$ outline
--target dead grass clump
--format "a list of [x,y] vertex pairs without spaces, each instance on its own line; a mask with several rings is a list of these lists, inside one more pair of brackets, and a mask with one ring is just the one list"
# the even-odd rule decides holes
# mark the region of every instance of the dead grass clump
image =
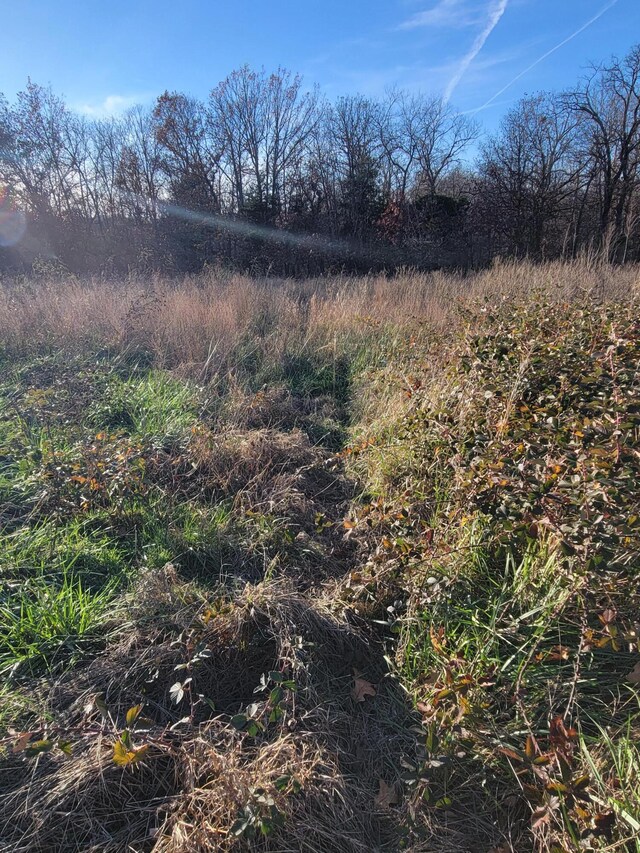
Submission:
[[[364,637],[348,623],[338,621],[319,605],[311,605],[305,597],[286,586],[267,584],[249,586],[231,602],[223,596],[183,602],[190,588],[181,583],[171,565],[161,573],[157,585],[145,580],[132,596],[133,603],[128,626],[91,664],[54,684],[50,698],[50,707],[67,728],[98,720],[99,714],[93,701],[96,694],[103,699],[113,720],[121,723],[130,707],[143,702],[146,716],[159,726],[170,725],[188,713],[194,722],[213,718],[218,713],[233,715],[257,700],[255,692],[263,674],[273,671],[283,672],[315,697],[332,698],[336,692],[348,702],[352,671],[367,669],[371,677],[380,677],[385,667],[378,662],[372,670],[373,653]],[[177,703],[171,693],[173,684],[191,678],[183,700]],[[156,598],[141,598],[156,588],[166,597],[160,609]],[[167,616],[173,606],[173,619]]]
[[[344,617],[337,617],[323,601],[313,601],[285,582],[249,585],[231,600],[222,595],[203,598],[169,566],[134,591],[127,627],[90,666],[70,674],[51,693],[52,722],[43,722],[36,736],[71,742],[71,756],[52,751],[35,757],[9,752],[1,762],[0,833],[7,850],[70,853],[91,850],[133,850],[154,853],[219,850],[308,851],[312,853],[397,851],[404,836],[407,850],[467,850],[453,818],[436,810],[418,824],[411,821],[412,798],[403,799],[402,773],[419,762],[421,732],[407,696],[388,673],[382,646]],[[126,711],[139,703],[148,724],[132,733],[135,747],[149,750],[131,766],[119,767],[113,762],[113,748],[127,728]],[[489,840],[492,830],[482,809],[476,808],[469,833]],[[390,803],[379,799],[384,786],[394,792]]]
[[[45,753],[36,758],[10,754],[4,761],[0,825],[9,850],[64,851],[107,850],[192,851],[243,849],[267,820],[269,837],[256,845],[261,849],[325,851],[393,849],[397,839],[393,821],[375,805],[380,778],[398,779],[401,758],[416,751],[415,735],[410,731],[411,714],[394,682],[385,680],[383,654],[358,631],[285,585],[264,584],[246,589],[233,604],[221,601],[184,604],[185,590],[169,569],[160,583],[180,617],[172,629],[140,625],[145,606],[139,601],[131,615],[139,627],[55,691],[55,705],[61,718],[60,729],[72,744],[72,756]],[[150,721],[147,732],[133,734],[137,745],[149,745],[143,759],[130,767],[117,767],[112,760],[112,746],[125,726],[125,711],[139,701]],[[278,702],[279,714],[272,716],[275,700],[267,681],[275,673],[294,684]],[[353,697],[354,671],[369,679],[373,697],[366,706]],[[246,717],[261,723],[258,731],[236,730],[230,717],[243,709]],[[170,686],[188,675],[192,680],[177,704]],[[89,700],[101,693],[109,714]],[[216,704],[200,704],[201,694]]]
[[350,488],[343,474],[326,466],[327,454],[320,448],[313,446],[305,432],[295,429],[289,433],[268,429],[245,431],[231,431],[219,434],[203,432],[193,437],[189,458],[194,469],[193,485],[196,489],[214,499],[233,498],[234,508],[243,512],[262,513],[290,519],[293,526],[307,531],[314,529],[315,514],[320,510],[325,511],[333,505],[339,510],[350,495]]
[[[341,771],[334,752],[311,737],[286,735],[272,743],[266,744],[247,757],[238,749],[221,753],[202,739],[197,743],[192,764],[195,783],[192,792],[182,797],[175,811],[167,821],[154,849],[154,853],[204,853],[211,850],[259,849],[266,851],[308,851],[312,853],[366,853],[373,849],[392,850],[397,840],[390,818],[372,808],[370,791],[356,792],[352,783]],[[266,819],[270,834],[260,838],[258,828]],[[257,839],[251,831],[252,824],[256,827]],[[247,829],[241,831],[242,824],[247,822]]]
[[537,290],[561,301],[587,293],[604,300],[624,297],[638,288],[638,266],[611,267],[583,257],[572,262],[553,262],[538,265],[512,261],[495,264],[488,270],[473,274],[403,271],[392,277],[374,275],[358,278],[311,279],[305,283],[279,279],[255,281],[247,277],[205,273],[201,277],[172,280],[157,276],[143,281],[61,280],[22,284],[6,283],[0,286],[0,338],[9,353],[26,353],[53,346],[74,349],[105,347],[126,353],[145,353],[158,366],[175,368],[207,380],[237,371],[237,347],[261,353],[276,362],[289,346],[301,351],[309,346],[338,348],[348,340],[357,344],[371,339],[372,325],[380,331],[404,328],[416,323],[442,329],[458,323],[457,306],[489,297],[519,298]]
[[249,393],[238,387],[228,393],[225,410],[225,420],[239,429],[246,430],[275,429],[286,432],[298,428],[308,432],[310,427],[321,429],[322,422],[337,421],[341,414],[334,398],[328,395],[309,397],[292,394],[288,389],[277,386],[263,388],[255,393]]
[[108,739],[93,735],[75,744],[72,756],[45,754],[27,764],[17,755],[8,760],[3,768],[4,784],[0,783],[0,849],[9,853],[60,853],[67,851],[93,851],[152,850],[156,832],[181,785],[180,770],[175,756],[168,751],[150,750],[144,761],[133,769],[117,767],[112,760],[112,744]]
[[[172,724],[189,712],[194,721],[211,718],[213,710],[233,714],[251,701],[262,674],[274,669],[278,662],[276,639],[267,619],[245,599],[232,604],[221,598],[208,602],[200,599],[180,604],[185,591],[171,565],[162,572],[162,583],[151,585],[146,579],[133,595],[132,625],[83,671],[77,672],[54,688],[52,703],[55,708],[69,708],[64,716],[66,724],[77,724],[86,713],[97,714],[91,700],[97,695],[102,696],[114,720],[122,720],[128,708],[143,702],[146,715],[160,726]],[[166,604],[159,615],[157,600],[140,597],[159,586],[165,586]],[[171,693],[172,685],[187,678],[191,679],[183,701],[176,702]],[[171,603],[174,609],[173,617],[168,616]],[[207,702],[198,701],[198,697],[206,697]]]

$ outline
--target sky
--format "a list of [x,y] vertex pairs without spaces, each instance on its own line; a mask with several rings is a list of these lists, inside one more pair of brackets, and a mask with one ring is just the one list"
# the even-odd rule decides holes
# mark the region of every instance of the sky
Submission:
[[94,117],[118,113],[135,103],[150,103],[166,89],[202,97],[232,70],[246,63],[269,70],[282,66],[303,74],[306,85],[316,83],[329,98],[357,92],[376,97],[392,86],[443,96],[460,110],[477,116],[487,130],[496,128],[503,113],[525,94],[570,86],[588,69],[589,63],[624,55],[640,37],[640,0],[270,0],[109,0],[3,0],[0,21],[0,89],[10,101],[28,80],[51,87],[76,109]]

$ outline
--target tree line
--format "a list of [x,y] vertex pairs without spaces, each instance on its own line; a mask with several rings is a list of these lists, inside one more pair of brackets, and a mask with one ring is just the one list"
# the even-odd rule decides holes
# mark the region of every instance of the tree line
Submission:
[[0,239],[0,270],[29,271],[54,267],[82,274],[156,269],[190,272],[219,263],[254,272],[299,275],[342,269],[354,270],[483,265],[498,255],[550,260],[592,249],[617,262],[640,259],[640,48],[638,44],[624,57],[594,67],[569,91],[528,95],[506,113],[497,132],[482,136],[479,123],[440,98],[394,89],[378,100],[354,94],[329,102],[294,73],[281,68],[272,73],[243,66],[214,87],[205,101],[177,92],[164,92],[151,107],[136,106],[120,117],[91,118],[74,111],[50,89],[31,82],[10,102],[0,94],[0,225],[19,213],[27,219],[22,240]]

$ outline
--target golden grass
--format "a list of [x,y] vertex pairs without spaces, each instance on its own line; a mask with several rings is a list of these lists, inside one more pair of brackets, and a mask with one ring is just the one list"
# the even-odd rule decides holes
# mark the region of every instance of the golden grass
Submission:
[[571,263],[539,264],[504,262],[476,274],[403,272],[391,277],[380,275],[310,279],[303,282],[280,279],[253,280],[242,276],[210,271],[199,276],[176,280],[156,276],[147,280],[105,281],[0,282],[0,341],[10,353],[21,353],[43,345],[73,347],[146,348],[159,365],[191,367],[195,371],[222,365],[240,340],[268,336],[274,349],[281,349],[293,338],[300,344],[336,344],[336,339],[371,333],[371,326],[402,326],[418,321],[441,329],[453,320],[459,304],[489,297],[526,295],[539,289],[554,299],[565,299],[587,290],[602,298],[616,298],[638,288],[640,273],[637,266],[611,267],[584,258]]

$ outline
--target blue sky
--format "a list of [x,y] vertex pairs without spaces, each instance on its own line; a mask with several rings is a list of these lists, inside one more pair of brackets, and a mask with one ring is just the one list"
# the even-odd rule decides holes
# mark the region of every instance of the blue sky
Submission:
[[273,0],[269,3],[256,0],[184,0],[175,3],[168,0],[5,0],[0,23],[0,89],[11,99],[29,77],[37,83],[52,85],[72,106],[89,114],[117,113],[135,102],[149,102],[165,89],[184,91],[201,97],[231,70],[245,63],[270,69],[281,65],[304,74],[306,83],[317,83],[329,97],[354,92],[376,96],[392,85],[446,95],[460,110],[475,111],[487,129],[494,127],[505,110],[525,93],[571,85],[591,61],[605,60],[613,53],[623,55],[640,36],[640,0]]

